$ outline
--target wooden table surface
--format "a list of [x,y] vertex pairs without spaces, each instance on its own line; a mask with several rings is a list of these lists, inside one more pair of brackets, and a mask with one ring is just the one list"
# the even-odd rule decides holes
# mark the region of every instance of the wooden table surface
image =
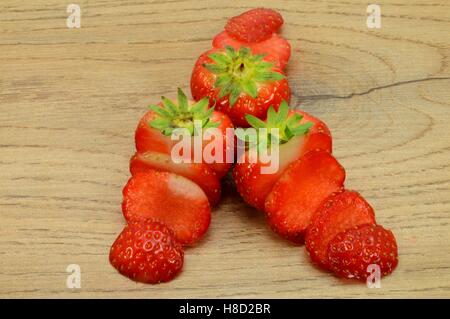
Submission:
[[[325,1],[176,1],[77,0],[82,12],[80,29],[68,29],[66,7],[71,2],[2,0],[0,8],[0,297],[143,297],[147,298],[182,297],[450,297],[450,2],[445,0],[420,1],[414,0],[381,1],[382,24],[380,29],[367,29],[367,1],[341,0]],[[320,117],[329,125],[334,137],[334,154],[347,170],[347,187],[361,192],[375,208],[378,221],[395,232],[399,244],[400,264],[394,274],[383,279],[381,289],[369,289],[364,284],[344,282],[312,266],[303,248],[289,244],[270,232],[262,215],[244,204],[229,183],[225,182],[222,204],[214,211],[210,231],[199,245],[186,251],[184,271],[175,281],[155,286],[137,284],[118,274],[108,263],[109,247],[124,225],[120,209],[122,188],[129,177],[128,160],[134,149],[134,129],[146,106],[157,101],[161,95],[174,96],[177,86],[187,89],[193,64],[198,56],[210,47],[211,38],[220,31],[227,18],[259,4],[278,9],[286,19],[282,34],[292,43],[293,53],[287,72],[294,95],[292,104]],[[81,268],[81,289],[68,289],[66,266],[77,263]]]

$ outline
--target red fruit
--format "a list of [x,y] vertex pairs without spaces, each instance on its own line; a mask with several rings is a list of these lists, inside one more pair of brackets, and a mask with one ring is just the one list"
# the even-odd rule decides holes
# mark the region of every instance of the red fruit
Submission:
[[213,49],[201,55],[195,65],[191,79],[191,88],[193,99],[198,100],[205,97],[209,98],[210,104],[220,111],[228,115],[235,126],[248,127],[248,123],[245,118],[246,113],[262,119],[265,119],[269,105],[277,109],[283,100],[290,101],[290,88],[283,72],[272,63],[264,60],[262,56],[252,54],[249,48],[242,48],[236,52],[231,46],[224,49]]
[[143,221],[139,222],[132,222],[127,225],[116,239],[111,248],[109,258],[110,262],[122,275],[126,276],[135,281],[146,283],[155,283],[166,282],[174,278],[181,270],[183,265],[184,253],[181,245],[175,238],[171,230],[161,223],[149,221]]
[[236,164],[233,169],[233,177],[237,190],[246,203],[262,211],[264,210],[265,199],[272,189],[277,180],[279,179],[283,172],[295,158],[301,148],[303,137],[294,138],[290,141],[280,146],[279,150],[280,154],[279,161],[279,166],[277,171],[273,173],[263,173],[262,169],[269,167],[269,164],[258,161],[255,163],[251,163],[249,159],[249,151],[245,152],[244,156]]
[[170,136],[161,135],[161,131],[151,127],[149,123],[158,118],[158,115],[154,112],[150,110],[141,118],[136,129],[135,134],[135,145],[138,152],[154,151],[163,153],[170,154],[172,146],[176,143],[170,139]]
[[328,254],[327,256],[328,243],[339,233],[359,225],[368,224],[376,224],[374,210],[370,205],[358,192],[346,190],[332,195],[324,201],[314,214],[310,225],[307,230],[305,239],[306,247],[313,261],[322,266],[328,269]]
[[247,43],[241,42],[230,37],[227,32],[222,32],[215,36],[212,43],[214,48],[223,49],[229,46],[233,47],[236,51],[243,47],[249,47],[253,54],[263,54],[265,55],[264,59],[273,63],[280,69],[284,69],[289,61],[291,54],[291,47],[288,41],[279,35],[274,33],[267,39],[263,41],[255,43]]
[[[227,154],[232,154],[234,157],[235,151],[235,143],[234,132],[235,131],[231,130],[231,135],[227,134],[227,129],[233,129],[234,127],[232,122],[230,118],[225,114],[221,112],[215,111],[211,114],[211,121],[220,123],[217,128],[221,133],[223,139],[222,143],[223,143],[222,147],[223,151],[222,155],[223,161],[214,162],[210,163],[204,160],[204,162],[212,168],[218,175],[219,179],[226,175],[230,169],[233,163],[233,157],[231,157],[231,160],[227,161]],[[213,146],[215,142],[214,139],[211,142],[208,138],[204,138],[204,142],[203,151],[209,145]]]
[[265,210],[269,223],[274,231],[278,233],[282,236],[296,243],[301,243],[305,232],[310,223],[312,217],[314,213],[320,205],[329,195],[342,189],[345,178],[345,171],[342,167],[331,154],[322,150],[320,151],[312,151],[304,155],[298,160],[292,163],[286,170],[270,192],[265,202]]
[[[282,102],[278,113],[274,112],[270,112],[264,124],[265,128],[272,127],[279,127],[281,135],[285,135],[285,132],[281,130],[293,125],[304,125],[310,122],[311,127],[306,131],[300,131],[298,135],[283,139],[283,144],[279,145],[279,166],[276,172],[269,174],[263,172],[261,168],[270,166],[268,163],[264,163],[258,160],[255,164],[249,161],[249,151],[244,154],[243,158],[239,159],[233,170],[233,176],[238,191],[245,201],[252,206],[262,211],[264,210],[265,200],[275,184],[289,165],[306,153],[312,150],[325,150],[331,153],[332,147],[332,141],[330,133],[326,125],[318,119],[304,112],[297,110],[288,111],[288,105]],[[285,112],[286,117],[278,118],[281,112]],[[263,126],[263,123],[255,123],[256,128]],[[293,121],[293,117],[297,117],[297,120]]]
[[165,171],[177,174],[187,178],[196,183],[205,193],[209,201],[211,206],[217,205],[220,199],[221,190],[221,186],[216,172],[207,165],[202,163],[174,163],[169,155],[156,152],[147,152],[145,153],[137,153],[130,159],[130,171],[132,175],[151,169]]
[[334,239],[329,242],[328,251],[328,262],[332,271],[341,277],[348,278],[353,278],[365,281],[370,274],[367,270],[369,265],[378,265],[380,268],[380,275],[385,276],[391,273],[396,267],[398,263],[398,252],[396,240],[392,232],[383,228],[381,225],[362,225],[349,229],[344,232],[338,234]]
[[[202,149],[201,162],[211,167],[217,174],[219,179],[227,173],[231,166],[232,162],[227,162],[226,157],[227,152],[234,150],[234,139],[227,136],[226,132],[227,128],[234,128],[231,120],[224,114],[208,108],[208,100],[204,99],[195,103],[188,101],[183,92],[179,89],[178,96],[178,103],[174,102],[163,97],[161,104],[151,106],[151,110],[143,116],[138,125],[135,134],[135,138],[136,148],[139,153],[143,153],[151,151],[170,155],[173,147],[179,141],[171,139],[171,133],[178,128],[187,128],[192,134],[193,130],[194,120],[201,120],[204,130],[208,128],[216,128],[223,139],[219,141],[209,139],[204,135],[202,141]],[[213,150],[212,153],[216,150],[221,150],[221,160],[212,162],[206,160],[203,155],[205,148]],[[189,157],[194,163],[194,149],[192,149]]]
[[270,37],[274,33],[278,31],[284,22],[282,16],[277,12],[271,9],[257,8],[245,12],[238,16],[233,17],[226,23],[225,29],[230,36],[239,41],[246,42],[260,42]]
[[206,195],[198,185],[186,178],[172,173],[159,171],[148,169],[147,171],[138,173],[131,177],[123,190],[123,196],[122,209],[124,216],[127,221],[150,219],[163,223],[173,230],[176,237],[182,244],[191,245],[201,238],[207,230],[211,220],[210,206]]

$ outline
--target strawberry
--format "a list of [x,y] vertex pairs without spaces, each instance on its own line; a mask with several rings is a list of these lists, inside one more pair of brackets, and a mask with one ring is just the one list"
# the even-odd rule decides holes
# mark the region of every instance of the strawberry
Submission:
[[366,224],[375,224],[375,215],[373,209],[370,205],[358,192],[346,190],[332,195],[325,200],[317,210],[313,217],[310,225],[307,230],[305,238],[306,248],[309,253],[312,260],[323,267],[328,268],[328,258],[327,254],[328,244],[337,234],[355,226]]
[[253,54],[264,54],[266,60],[274,63],[278,68],[283,69],[286,67],[291,55],[291,47],[288,41],[279,35],[274,33],[267,39],[263,41],[255,43],[246,43],[236,40],[229,36],[227,32],[223,31],[214,37],[212,44],[214,48],[223,49],[229,46],[233,47],[236,51],[242,47],[246,47],[250,48]]
[[124,228],[111,247],[109,258],[111,264],[122,274],[135,281],[146,283],[155,283],[166,282],[174,278],[181,270],[183,265],[184,253],[181,245],[175,238],[172,231],[166,226],[160,223],[151,221],[130,222],[125,228]]
[[[216,128],[222,137],[221,141],[215,141],[214,137],[212,140],[204,134],[202,142],[202,151],[206,148],[213,149],[211,153],[215,153],[214,149],[221,149],[222,151],[222,160],[211,162],[208,161],[202,156],[201,162],[203,162],[217,173],[219,179],[225,175],[231,167],[231,163],[226,160],[227,151],[234,151],[234,139],[227,136],[226,132],[227,128],[233,128],[232,122],[225,114],[215,111],[213,107],[208,109],[208,99],[203,99],[197,102],[190,102],[180,88],[178,91],[178,101],[174,102],[164,97],[159,105],[151,105],[150,110],[143,116],[138,125],[135,134],[135,142],[138,153],[143,153],[151,151],[171,155],[172,147],[179,141],[171,139],[171,134],[178,128],[186,128],[192,135],[196,134],[194,124],[195,120],[201,121],[202,129]],[[193,150],[190,159],[194,159]]]
[[229,116],[235,126],[249,127],[244,115],[249,114],[262,119],[266,117],[267,111],[270,105],[277,109],[283,100],[290,101],[290,88],[283,72],[271,62],[264,60],[264,56],[252,54],[250,48],[242,47],[237,51],[228,45],[225,49],[213,49],[201,55],[195,65],[191,79],[191,90],[195,101],[208,96],[211,105]]
[[153,152],[148,152],[144,153],[137,153],[130,159],[130,171],[132,175],[151,169],[171,172],[180,175],[189,179],[196,183],[205,193],[212,207],[217,205],[220,199],[221,191],[221,185],[216,172],[207,165],[203,163],[174,163],[171,159],[169,155],[163,153]]
[[345,170],[329,152],[321,150],[308,152],[299,159],[291,164],[276,183],[267,197],[265,203],[265,210],[269,223],[274,231],[278,233],[282,236],[296,243],[302,243],[304,234],[309,224],[314,213],[320,205],[329,195],[342,189],[345,178]]
[[131,177],[123,190],[123,196],[122,209],[124,216],[127,221],[131,221],[145,219],[151,219],[165,224],[173,230],[177,239],[183,244],[190,245],[194,243],[202,237],[207,230],[211,219],[210,207],[206,195],[198,185],[186,178],[172,173],[159,171],[149,169],[144,172],[138,173]]
[[392,272],[396,267],[398,263],[398,252],[396,240],[392,232],[383,228],[382,226],[370,224],[368,225],[360,225],[340,233],[329,242],[328,247],[328,262],[332,271],[340,277],[349,278],[353,278],[365,281],[370,274],[368,271],[368,266],[374,264],[380,266],[380,275],[385,276]]
[[246,42],[246,43],[259,42],[265,40],[280,29],[284,22],[282,16],[277,12],[275,10],[263,8],[257,8],[245,12],[238,16],[233,17],[229,19],[225,27],[226,32],[233,38],[239,41]]
[[294,161],[298,159],[304,154],[312,150],[322,149],[331,152],[332,146],[332,141],[330,133],[326,125],[318,119],[304,112],[297,110],[290,110],[287,103],[283,100],[277,113],[272,107],[269,110],[265,123],[251,115],[247,115],[248,122],[256,129],[263,128],[278,128],[280,137],[279,156],[279,167],[277,171],[270,174],[266,173],[262,173],[262,168],[269,165],[267,163],[263,163],[259,160],[255,163],[251,163],[249,159],[249,151],[245,152],[242,158],[239,159],[233,170],[233,176],[238,191],[245,201],[252,206],[262,211],[264,210],[265,199],[286,168]]

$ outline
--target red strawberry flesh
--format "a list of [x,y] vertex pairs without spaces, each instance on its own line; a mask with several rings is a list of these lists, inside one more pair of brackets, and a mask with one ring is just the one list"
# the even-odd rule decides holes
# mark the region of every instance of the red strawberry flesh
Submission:
[[240,194],[247,203],[263,212],[266,198],[279,178],[287,167],[293,162],[308,152],[314,150],[321,150],[332,151],[332,140],[328,129],[325,123],[303,111],[295,110],[297,111],[290,111],[291,116],[297,113],[302,115],[303,117],[300,123],[303,124],[309,122],[314,123],[305,136],[298,136],[293,138],[285,144],[280,145],[279,150],[279,168],[277,172],[273,174],[261,174],[261,168],[269,165],[261,163],[249,163],[247,151],[245,159],[241,159],[241,162],[236,164],[233,171],[233,175],[237,189]]
[[226,32],[232,37],[240,41],[250,43],[263,41],[268,38],[274,33],[278,31],[284,22],[282,16],[277,12],[275,10],[262,8],[257,8],[245,12],[238,16],[232,17],[227,23],[225,27]]
[[265,210],[269,223],[274,231],[278,233],[282,236],[296,243],[302,243],[304,239],[304,234],[311,221],[313,215],[322,202],[331,194],[342,189],[345,178],[345,171],[332,155],[325,151],[313,151],[306,154],[289,166],[275,185],[265,201]]
[[216,172],[208,165],[201,163],[174,163],[169,155],[156,152],[147,152],[145,153],[137,153],[130,159],[130,172],[134,175],[140,172],[144,172],[150,169],[165,171],[177,174],[187,178],[191,180],[201,187],[209,199],[211,206],[217,205],[220,199],[221,191],[221,186]]
[[176,237],[182,244],[191,245],[201,238],[207,230],[209,225],[211,216],[210,211],[210,206],[206,196],[199,186],[190,180],[176,174],[149,169],[144,172],[138,173],[131,177],[123,190],[123,196],[122,209],[125,219],[128,221],[147,219],[151,219],[165,224],[174,231]]

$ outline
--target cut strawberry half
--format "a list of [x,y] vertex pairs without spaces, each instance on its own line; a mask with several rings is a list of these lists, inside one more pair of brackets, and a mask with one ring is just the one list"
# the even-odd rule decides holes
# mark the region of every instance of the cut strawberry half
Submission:
[[265,210],[269,223],[274,231],[278,233],[282,236],[296,243],[302,243],[304,239],[304,234],[309,224],[314,213],[320,205],[329,195],[342,189],[345,178],[345,170],[330,153],[323,151],[313,151],[306,154],[289,166],[275,185],[265,201]]
[[[296,110],[289,111],[289,106],[284,101],[277,112],[271,109],[268,113],[267,119],[263,122],[248,115],[249,122],[255,129],[266,128],[264,129],[278,128],[280,133],[281,138],[279,148],[279,163],[278,170],[272,174],[263,173],[262,169],[270,164],[259,161],[255,163],[251,163],[249,159],[249,152],[247,151],[234,167],[233,172],[234,180],[238,191],[245,201],[263,212],[265,200],[275,184],[287,167],[293,162],[298,159],[304,154],[313,150],[321,150],[332,151],[332,139],[328,128],[322,121],[302,111]],[[305,128],[300,130],[296,129],[297,126]]]
[[391,273],[396,267],[398,263],[398,250],[396,241],[392,232],[383,228],[381,225],[361,225],[347,230],[339,234],[329,242],[328,251],[328,257],[331,270],[340,277],[351,278],[366,281],[370,274],[376,272],[378,267],[380,276],[385,276]]
[[305,240],[306,244],[306,248],[309,253],[312,260],[316,263],[329,269],[327,252],[328,248],[328,243],[339,233],[359,225],[368,224],[376,224],[374,210],[370,205],[358,192],[346,190],[332,195],[324,201],[315,213],[313,217],[310,225],[307,230]]
[[152,169],[170,172],[180,175],[189,179],[196,183],[206,194],[212,207],[217,205],[220,199],[221,191],[221,186],[216,172],[204,163],[177,163],[173,162],[170,156],[164,153],[152,152],[147,152],[145,153],[137,153],[130,159],[130,171],[132,175]]
[[304,139],[303,135],[294,138],[288,142],[279,146],[279,166],[277,172],[270,174],[264,174],[262,169],[265,167],[269,167],[269,164],[258,161],[257,163],[250,163],[249,154],[248,150],[244,155],[244,158],[239,160],[236,164],[233,170],[233,177],[237,190],[246,203],[256,208],[261,211],[264,211],[265,200],[275,184],[289,164],[299,158]]
[[[162,102],[157,105],[151,105],[149,110],[140,120],[135,133],[135,139],[136,149],[139,153],[152,152],[156,152],[171,155],[174,146],[180,142],[180,139],[172,139],[172,134],[179,129],[185,129],[193,139],[200,127],[203,135],[201,141],[201,149],[197,150],[193,146],[195,142],[193,140],[189,141],[192,149],[182,150],[189,154],[179,154],[188,158],[192,162],[201,162],[213,169],[217,174],[219,179],[225,175],[231,167],[231,163],[227,159],[227,152],[233,151],[234,145],[234,140],[229,138],[226,130],[233,127],[231,120],[223,113],[215,111],[213,107],[209,108],[209,99],[201,99],[197,102],[189,101],[181,89],[178,89],[178,100],[174,101],[162,96]],[[218,150],[219,160],[215,157],[208,159],[210,154],[215,155]],[[220,138],[216,141],[216,136],[210,136],[206,133],[215,133]],[[194,154],[194,151],[201,152],[201,154]],[[200,161],[194,159],[200,156]]]
[[261,54],[265,55],[264,60],[275,63],[275,65],[281,69],[285,68],[291,56],[291,47],[288,41],[278,34],[273,34],[267,39],[263,41],[255,43],[246,43],[236,40],[229,36],[227,32],[221,32],[214,37],[212,44],[214,48],[224,49],[228,46],[232,46],[235,50],[239,50],[242,47],[246,47],[250,48],[253,54]]
[[282,16],[275,10],[263,8],[257,8],[245,12],[238,16],[233,17],[229,19],[225,27],[226,32],[236,40],[249,43],[260,42],[270,37],[274,33],[278,31],[284,22]]
[[211,220],[210,206],[206,195],[198,185],[186,178],[172,173],[153,170],[150,169],[145,172],[138,173],[131,177],[123,190],[123,196],[122,209],[124,216],[127,221],[132,221],[145,219],[149,219],[163,223],[173,230],[177,238],[182,244],[189,245],[193,244],[203,236],[207,230]]

